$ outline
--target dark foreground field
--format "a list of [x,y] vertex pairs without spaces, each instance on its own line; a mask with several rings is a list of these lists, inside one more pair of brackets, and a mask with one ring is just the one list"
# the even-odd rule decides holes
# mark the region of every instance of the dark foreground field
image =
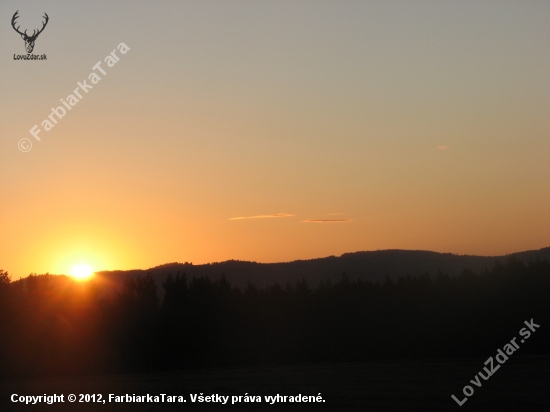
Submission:
[[[367,411],[550,411],[550,356],[517,356],[510,358],[487,382],[481,381],[482,385],[462,407],[458,406],[451,398],[452,393],[462,400],[462,389],[482,369],[484,359],[452,360],[448,361],[349,363],[220,369],[160,373],[23,380],[0,381],[0,411],[109,411],[220,410],[268,410],[273,411],[294,410]],[[180,404],[156,403],[109,403],[108,394],[123,395],[157,395],[162,394],[183,396],[186,402]],[[206,395],[261,395],[262,402],[231,404],[231,396],[228,404],[192,403],[190,394],[202,394]],[[14,393],[22,395],[65,394],[65,403],[29,405],[11,403],[10,396]],[[270,405],[265,402],[264,395],[318,395],[320,392],[325,403],[278,403]],[[102,394],[107,403],[68,403],[66,398],[70,394]]]

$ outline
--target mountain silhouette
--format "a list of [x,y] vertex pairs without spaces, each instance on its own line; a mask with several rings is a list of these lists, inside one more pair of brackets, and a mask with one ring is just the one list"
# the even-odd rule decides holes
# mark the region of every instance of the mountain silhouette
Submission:
[[194,277],[207,277],[213,280],[219,280],[223,274],[229,283],[242,289],[250,282],[260,288],[275,284],[283,285],[305,279],[313,288],[323,281],[336,281],[345,273],[351,280],[360,279],[373,282],[381,282],[387,277],[393,280],[408,276],[414,277],[425,274],[434,276],[440,273],[456,276],[466,269],[478,273],[490,268],[498,261],[504,263],[509,257],[513,256],[527,263],[530,260],[550,260],[550,246],[542,249],[521,252],[498,256],[459,255],[450,253],[440,253],[431,251],[397,250],[364,251],[344,254],[338,257],[334,256],[313,259],[279,263],[263,263],[233,260],[197,265],[190,263],[169,263],[144,270],[108,271],[97,272],[96,276],[112,285],[120,285],[127,278],[151,273],[159,287],[170,274],[185,274],[190,279]]
[[[1,271],[0,276],[0,372],[0,377],[43,377],[81,374],[132,373],[193,368],[277,364],[340,362],[359,362],[384,359],[483,358],[510,340],[528,320],[539,327],[550,323],[547,300],[550,292],[550,248],[496,257],[462,256],[432,252],[394,250],[351,253],[340,256],[273,264],[231,261],[201,265],[173,263],[145,270],[102,272],[86,283],[64,275],[35,275],[13,282]],[[523,355],[548,355],[549,332],[543,326],[534,339],[520,348]],[[519,331],[521,343],[530,336]]]

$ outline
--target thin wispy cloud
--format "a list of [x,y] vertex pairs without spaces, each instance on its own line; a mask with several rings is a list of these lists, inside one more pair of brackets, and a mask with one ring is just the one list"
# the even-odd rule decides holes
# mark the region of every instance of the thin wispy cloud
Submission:
[[347,213],[343,212],[338,212],[340,213],[329,213],[324,215],[327,216],[331,216],[340,215],[344,215]]
[[440,145],[436,147],[440,150],[445,150],[449,148],[449,145]]
[[301,222],[308,223],[339,223],[350,222],[354,219],[308,219]]
[[276,214],[262,215],[251,216],[239,217],[235,217],[228,219],[231,220],[235,220],[252,219],[273,218],[287,217],[291,217],[295,215],[294,214],[282,213],[274,213]]

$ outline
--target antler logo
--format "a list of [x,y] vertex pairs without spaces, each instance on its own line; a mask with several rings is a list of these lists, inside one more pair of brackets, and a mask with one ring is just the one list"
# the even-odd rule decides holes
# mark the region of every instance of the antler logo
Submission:
[[34,30],[32,35],[30,37],[27,33],[27,29],[25,32],[18,31],[20,26],[15,27],[16,21],[18,17],[18,11],[16,11],[12,19],[12,26],[17,33],[19,33],[25,42],[25,46],[27,53],[32,53],[34,47],[35,41],[39,34],[43,31],[47,24],[49,19],[48,14],[44,13],[45,20],[41,29],[39,30]]

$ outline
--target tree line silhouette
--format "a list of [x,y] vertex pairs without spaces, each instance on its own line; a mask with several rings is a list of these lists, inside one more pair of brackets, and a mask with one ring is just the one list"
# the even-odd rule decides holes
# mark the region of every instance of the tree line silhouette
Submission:
[[525,263],[514,257],[505,263],[499,263],[479,274],[465,269],[460,276],[451,277],[440,272],[435,276],[424,275],[374,283],[361,280],[351,280],[344,273],[338,282],[327,281],[312,289],[304,279],[284,286],[276,284],[263,288],[248,284],[244,290],[234,287],[223,277],[215,282],[206,277],[189,279],[183,274],[170,275],[163,283],[164,296],[161,301],[153,275],[127,277],[121,289],[111,294],[95,282],[78,282],[64,276],[33,275],[14,283],[6,272],[0,270],[0,377],[25,377],[104,373],[143,372],[174,369],[244,365],[342,361],[349,362],[389,359],[410,359],[476,357],[489,357],[518,334],[525,320],[532,319],[542,327],[520,347],[518,355],[549,353],[550,313],[547,302],[550,290],[550,264],[547,260]]

